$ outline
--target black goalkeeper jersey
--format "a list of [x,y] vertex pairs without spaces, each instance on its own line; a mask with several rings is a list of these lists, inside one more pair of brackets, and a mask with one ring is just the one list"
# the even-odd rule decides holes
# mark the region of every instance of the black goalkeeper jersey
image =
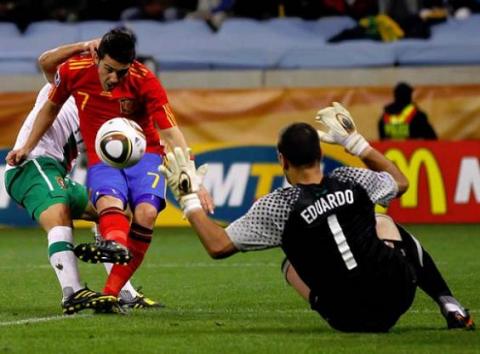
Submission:
[[315,292],[321,291],[327,285],[333,294],[350,288],[352,278],[378,272],[391,255],[390,249],[376,236],[374,206],[376,202],[385,205],[397,195],[397,184],[388,173],[356,168],[344,167],[335,170],[329,175],[324,177],[320,184],[312,185],[298,185],[286,188],[281,188],[259,199],[245,215],[231,224],[226,230],[236,247],[243,251],[255,250],[280,246],[304,282]]
[[228,226],[226,231],[236,248],[242,251],[258,250],[273,247],[281,247],[298,274],[311,290],[309,303],[335,328],[345,330],[387,330],[410,305],[415,292],[414,275],[400,248],[390,248],[377,238],[374,204],[387,205],[397,194],[398,186],[389,173],[342,166],[323,178],[320,184],[302,185],[279,189],[258,200],[245,215]]
[[374,205],[363,187],[352,181],[342,181],[337,178],[326,176],[319,185],[299,185],[300,192],[297,200],[293,207],[285,224],[281,246],[289,260],[300,276],[315,294],[325,293],[328,288],[329,297],[335,298],[344,293],[356,290],[359,282],[364,281],[368,278],[376,277],[378,272],[383,272],[388,261],[392,256],[393,250],[387,247],[376,235]]

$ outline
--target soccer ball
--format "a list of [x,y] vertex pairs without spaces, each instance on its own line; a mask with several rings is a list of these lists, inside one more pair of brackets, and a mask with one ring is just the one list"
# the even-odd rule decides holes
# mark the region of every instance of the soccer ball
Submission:
[[143,157],[146,147],[146,140],[142,128],[134,121],[124,118],[113,118],[102,125],[96,134],[95,147],[96,153],[103,162],[117,168],[126,168],[134,165]]

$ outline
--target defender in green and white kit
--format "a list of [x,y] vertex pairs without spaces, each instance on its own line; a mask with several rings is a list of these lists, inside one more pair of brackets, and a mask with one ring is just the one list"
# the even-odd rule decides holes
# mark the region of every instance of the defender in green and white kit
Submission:
[[[78,113],[73,98],[70,98],[59,113],[55,122],[22,164],[15,167],[7,165],[5,176],[5,184],[8,194],[18,203],[24,207],[35,220],[39,222],[48,234],[48,253],[50,262],[57,275],[63,294],[62,306],[64,314],[72,314],[87,308],[92,308],[101,312],[116,312],[118,305],[117,298],[92,291],[81,285],[77,264],[77,260],[73,252],[72,218],[82,218],[88,210],[94,211],[88,204],[88,196],[85,187],[69,179],[67,175],[73,161],[77,156],[77,142],[81,142],[78,123]],[[49,83],[40,90],[34,107],[27,117],[18,134],[15,147],[22,146],[29,133],[39,110],[47,98],[50,87]]]

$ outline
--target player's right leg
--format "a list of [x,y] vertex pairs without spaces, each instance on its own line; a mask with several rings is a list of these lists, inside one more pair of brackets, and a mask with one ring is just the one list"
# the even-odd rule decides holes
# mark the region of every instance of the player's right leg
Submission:
[[416,273],[418,286],[430,296],[439,305],[442,315],[446,318],[448,329],[459,328],[474,329],[475,325],[469,313],[453,296],[451,291],[432,258],[428,252],[423,248],[418,240],[389,217],[384,215],[382,216],[377,215],[377,231],[379,238],[389,240],[403,249],[407,256]]
[[[116,303],[116,299],[96,293],[95,294],[81,285],[76,258],[73,252],[73,238],[68,200],[67,185],[62,177],[65,172],[62,166],[54,160],[49,158],[39,158],[27,162],[21,166],[8,171],[6,175],[6,182],[7,190],[12,198],[27,209],[34,219],[38,221],[48,234],[48,252],[50,263],[56,274],[61,287],[63,296],[62,307],[65,313],[69,314],[77,312],[85,308],[100,308],[104,310],[111,310]],[[88,299],[81,295],[88,291],[89,293]],[[72,299],[76,300],[72,306]]]
[[97,210],[99,226],[103,239],[92,243],[80,244],[75,249],[75,253],[81,260],[93,263],[102,262],[106,262],[118,264],[127,264],[131,259],[131,255],[127,247],[127,239],[130,228],[129,220],[124,211],[128,199],[128,187],[122,171],[102,163],[98,163],[88,169],[87,184],[91,192],[91,199]]

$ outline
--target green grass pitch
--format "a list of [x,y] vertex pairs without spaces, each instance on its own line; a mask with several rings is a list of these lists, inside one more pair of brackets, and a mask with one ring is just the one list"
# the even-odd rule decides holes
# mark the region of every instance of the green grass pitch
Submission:
[[[283,280],[279,268],[282,257],[280,249],[236,255],[226,260],[214,261],[209,258],[190,229],[164,228],[155,230],[154,240],[143,265],[134,278],[134,285],[142,285],[146,295],[163,302],[168,306],[161,310],[136,310],[125,316],[111,315],[94,315],[88,312],[73,316],[61,316],[60,291],[55,275],[47,262],[46,235],[38,229],[0,229],[0,353],[258,353],[480,353],[480,331],[448,331],[436,305],[419,290],[412,309],[404,315],[389,334],[343,334],[330,329]],[[480,322],[480,225],[410,226],[410,228],[434,257],[455,295],[469,308],[476,319]],[[81,263],[80,268],[83,281],[96,290],[101,290],[105,277],[103,266]],[[89,230],[78,230],[77,243],[92,239]]]

